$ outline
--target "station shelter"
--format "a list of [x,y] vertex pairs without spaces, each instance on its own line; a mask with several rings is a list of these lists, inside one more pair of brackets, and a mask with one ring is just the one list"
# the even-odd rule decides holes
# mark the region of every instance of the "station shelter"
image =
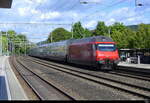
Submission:
[[119,53],[121,61],[126,61],[128,57],[129,58],[139,58],[140,62],[140,63],[145,64],[150,64],[150,49],[119,49]]

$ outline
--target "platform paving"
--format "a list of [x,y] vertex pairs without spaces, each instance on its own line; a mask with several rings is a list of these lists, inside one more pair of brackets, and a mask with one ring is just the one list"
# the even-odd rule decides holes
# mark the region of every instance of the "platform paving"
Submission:
[[117,65],[119,66],[132,67],[142,69],[150,69],[150,64],[133,64],[125,62],[121,62]]
[[0,62],[1,60],[0,65],[0,100],[28,100],[28,99],[24,91],[19,82],[10,66],[8,58],[10,57],[7,56],[0,56]]

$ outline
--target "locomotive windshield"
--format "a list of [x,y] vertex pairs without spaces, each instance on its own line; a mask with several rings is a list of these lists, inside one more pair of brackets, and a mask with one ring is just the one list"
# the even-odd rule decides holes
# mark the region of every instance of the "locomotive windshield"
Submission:
[[98,44],[97,49],[101,51],[115,51],[116,50],[116,46],[113,44]]

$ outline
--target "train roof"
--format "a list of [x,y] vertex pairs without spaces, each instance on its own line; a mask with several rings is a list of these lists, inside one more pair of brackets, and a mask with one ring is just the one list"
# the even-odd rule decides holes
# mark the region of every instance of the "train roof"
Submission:
[[64,40],[56,42],[49,43],[40,45],[37,47],[43,47],[53,45],[60,45],[67,44],[68,45],[71,41],[72,40],[74,39],[70,39],[68,40]]
[[80,39],[74,39],[64,40],[62,41],[49,43],[40,45],[34,48],[36,48],[43,47],[53,45],[60,45],[62,42],[62,45],[65,44],[69,45],[67,44],[77,43],[82,43],[95,42],[113,42],[113,41],[110,37],[104,36],[95,36],[91,37],[88,37]]
[[82,43],[83,41],[83,43],[90,42],[113,42],[113,41],[110,37],[104,36],[92,36],[94,37],[89,37],[81,39],[75,39],[71,42],[74,43],[78,43],[76,42],[80,43],[78,42]]

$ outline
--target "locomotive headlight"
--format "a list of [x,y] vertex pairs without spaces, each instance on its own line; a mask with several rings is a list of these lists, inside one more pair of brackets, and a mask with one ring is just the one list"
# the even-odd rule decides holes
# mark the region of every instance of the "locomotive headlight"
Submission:
[[104,54],[98,54],[98,56],[104,56]]

